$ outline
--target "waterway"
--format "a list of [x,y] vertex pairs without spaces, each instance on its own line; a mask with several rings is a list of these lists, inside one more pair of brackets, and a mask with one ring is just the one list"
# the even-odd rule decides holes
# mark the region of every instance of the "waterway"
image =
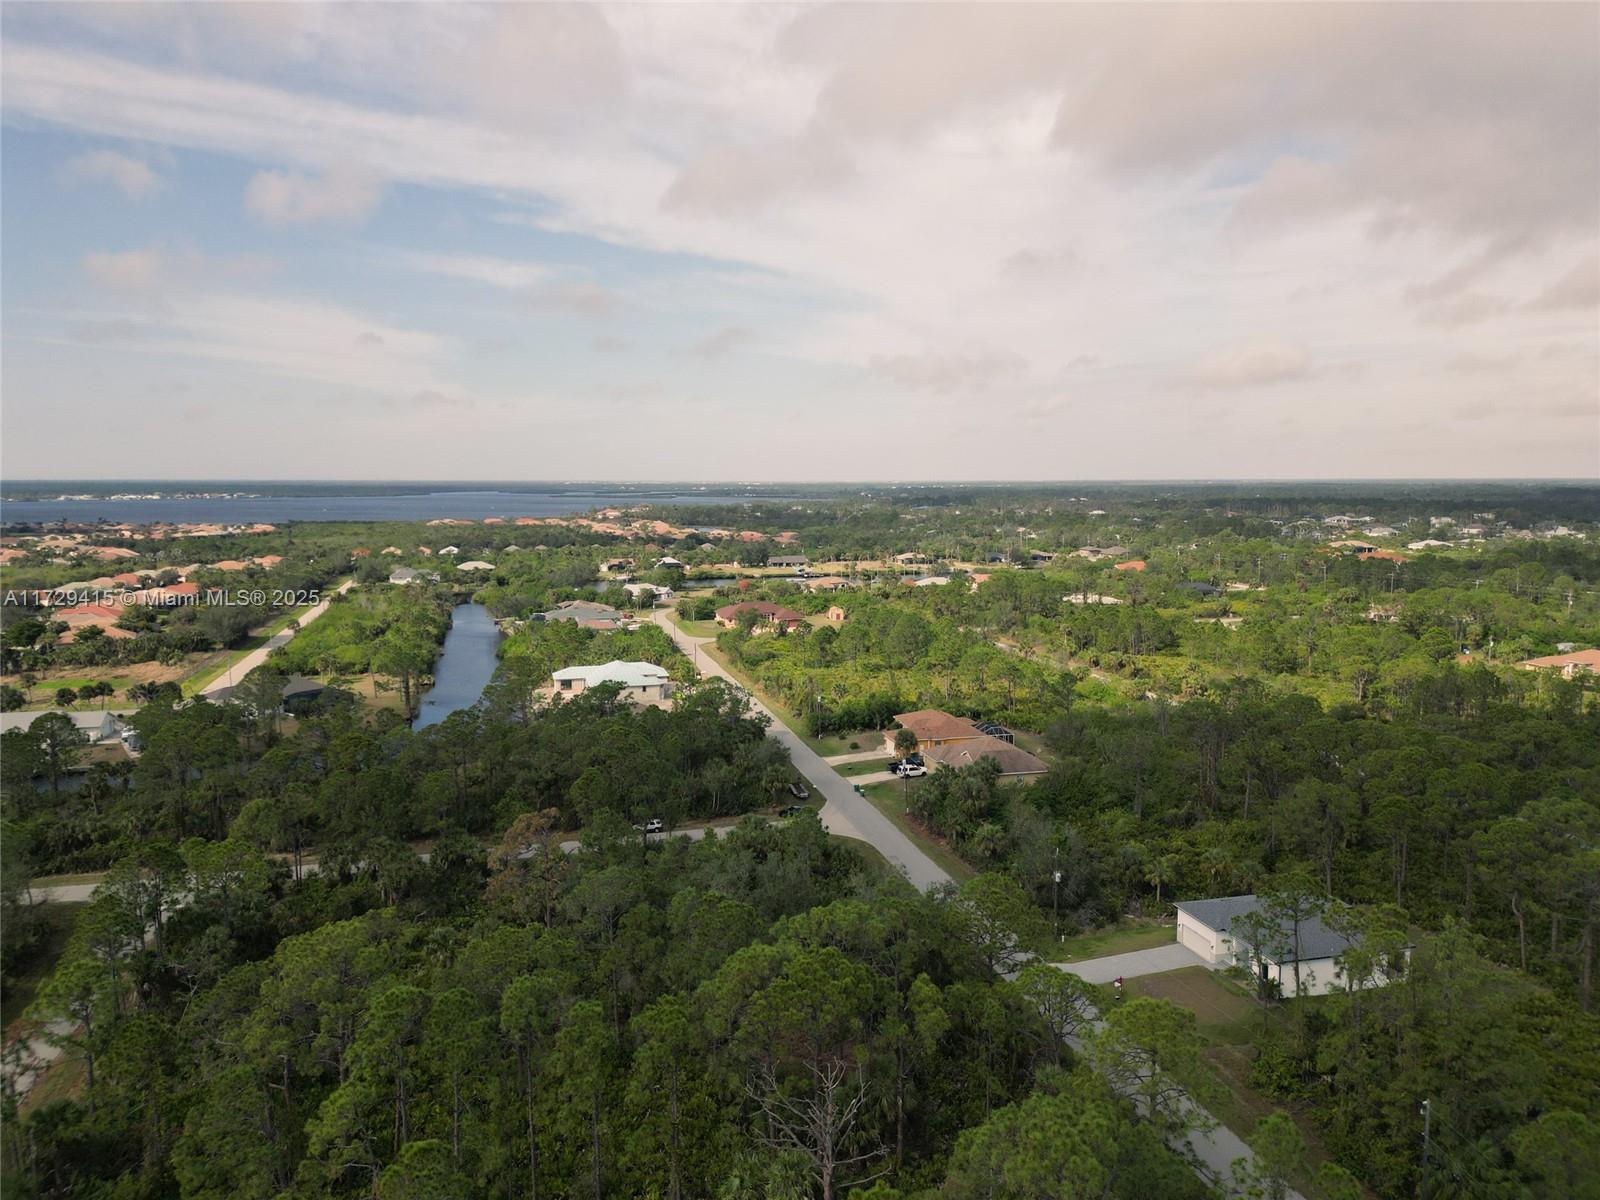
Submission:
[[650,491],[597,490],[591,491],[419,491],[402,494],[273,495],[146,499],[68,499],[8,500],[0,505],[0,520],[9,523],[92,522],[246,524],[260,522],[279,524],[295,521],[381,521],[412,522],[444,518],[467,519],[566,516],[610,506],[696,504],[731,504],[770,497],[728,489],[709,491],[666,489]]
[[455,606],[452,622],[434,671],[434,683],[422,697],[419,710],[412,727],[419,730],[441,722],[452,713],[470,707],[478,701],[493,675],[498,662],[497,651],[502,634],[485,607],[474,602]]

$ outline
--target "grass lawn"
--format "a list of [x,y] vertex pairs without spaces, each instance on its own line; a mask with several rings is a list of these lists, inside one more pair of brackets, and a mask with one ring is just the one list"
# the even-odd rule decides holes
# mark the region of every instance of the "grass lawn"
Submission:
[[[1207,1044],[1203,1059],[1220,1088],[1221,1098],[1208,1106],[1215,1117],[1241,1137],[1247,1138],[1260,1119],[1283,1107],[1250,1087],[1249,1076],[1254,1054],[1251,1043],[1263,1030],[1263,1009],[1242,987],[1218,973],[1197,966],[1127,980],[1129,993],[1169,1000],[1196,1013],[1198,1032]],[[1301,1115],[1283,1108],[1294,1119],[1306,1141],[1308,1169],[1291,1181],[1309,1200],[1321,1200],[1322,1194],[1311,1175],[1328,1157],[1314,1125]],[[1289,1013],[1281,1006],[1266,1010],[1267,1026],[1281,1029],[1290,1022]]]
[[[221,653],[215,661],[206,664],[182,681],[184,697],[193,696],[246,656],[285,629],[291,622],[303,618],[315,605],[307,604],[284,613],[252,633],[241,647]],[[340,579],[331,586],[327,595],[334,596],[345,581]]]
[[[967,880],[977,874],[974,868],[958,857],[942,840],[936,839],[911,821],[905,811],[902,789],[904,782],[892,782],[867,786],[863,791],[865,797],[931,859],[958,882]],[[911,787],[919,786],[919,781],[912,781]]]
[[722,628],[713,620],[686,620],[673,613],[670,618],[686,635],[697,638],[715,638]]
[[1052,962],[1075,962],[1156,947],[1175,941],[1174,927],[1145,923],[1123,923],[1118,925],[1104,928],[1069,937],[1052,949]]
[[880,759],[839,764],[834,766],[834,770],[841,775],[848,777],[878,773],[887,769],[887,765],[890,760],[887,755]]
[[33,1000],[39,986],[53,969],[64,949],[82,905],[74,903],[47,903],[35,909],[35,919],[39,921],[44,934],[27,958],[18,964],[16,972],[8,981],[0,1000],[0,1027],[8,1030]]

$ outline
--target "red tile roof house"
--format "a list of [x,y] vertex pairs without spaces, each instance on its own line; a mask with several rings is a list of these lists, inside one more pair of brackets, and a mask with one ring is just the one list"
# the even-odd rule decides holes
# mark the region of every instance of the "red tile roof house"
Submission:
[[[959,768],[970,765],[982,758],[993,758],[1000,766],[1002,776],[1020,776],[1042,774],[1049,769],[1041,760],[1011,744],[978,730],[972,721],[938,710],[920,710],[897,715],[896,720],[902,728],[910,730],[917,738],[917,749],[926,759],[941,765]],[[895,753],[895,730],[885,731],[885,744],[888,753]]]
[[60,610],[52,614],[51,620],[63,622],[70,627],[57,639],[60,644],[72,644],[81,630],[90,626],[99,627],[106,636],[116,639],[128,639],[137,636],[134,632],[116,627],[115,623],[123,611],[121,605],[85,604]]
[[1557,670],[1566,678],[1573,678],[1584,673],[1600,675],[1600,649],[1588,649],[1576,652],[1536,658],[1524,661],[1519,664],[1520,668],[1526,670],[1552,669]]
[[763,628],[792,630],[807,623],[804,615],[779,605],[763,601],[747,601],[718,608],[715,615],[716,622],[725,628],[733,628],[738,625],[740,614],[747,611],[756,612],[758,619],[755,628]]

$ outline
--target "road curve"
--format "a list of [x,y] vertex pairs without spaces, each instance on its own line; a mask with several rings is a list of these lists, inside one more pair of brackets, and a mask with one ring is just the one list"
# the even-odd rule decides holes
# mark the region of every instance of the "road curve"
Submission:
[[[770,720],[769,734],[789,751],[792,763],[825,800],[820,816],[828,832],[869,843],[921,891],[953,880],[866,798],[855,793],[853,785],[764,706],[751,696],[750,706]],[[716,676],[745,689],[708,654],[698,651],[709,639],[692,638],[671,622],[667,610],[656,610],[651,617],[696,664],[701,673]]]

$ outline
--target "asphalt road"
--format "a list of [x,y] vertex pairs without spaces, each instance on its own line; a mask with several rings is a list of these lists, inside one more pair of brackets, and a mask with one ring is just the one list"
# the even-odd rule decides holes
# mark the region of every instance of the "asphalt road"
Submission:
[[[285,644],[296,635],[297,630],[284,629],[267,640],[264,644],[241,659],[216,679],[201,688],[199,694],[215,699],[219,693],[226,695],[253,670],[264,663],[273,650]],[[298,627],[302,628],[325,613],[331,601],[331,597],[321,601],[298,618]],[[337,590],[338,595],[347,592],[354,583],[353,579],[344,582]]]
[[[924,890],[953,880],[868,801],[853,790],[852,781],[841,775],[760,702],[750,697],[751,708],[770,718],[769,734],[788,750],[793,765],[825,801],[820,815],[823,825],[831,833],[865,842],[874,847],[917,888]],[[708,654],[697,652],[709,639],[697,639],[686,634],[670,621],[666,610],[657,610],[651,616],[695,663],[702,674],[718,676],[743,689],[741,685]]]

